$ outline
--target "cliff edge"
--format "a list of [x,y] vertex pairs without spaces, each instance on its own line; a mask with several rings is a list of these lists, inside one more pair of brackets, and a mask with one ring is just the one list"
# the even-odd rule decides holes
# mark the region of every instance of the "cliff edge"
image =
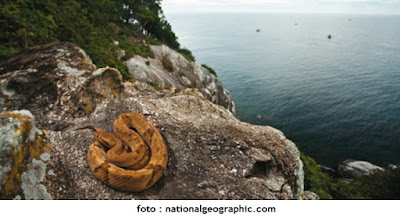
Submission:
[[[118,70],[111,68],[97,68],[83,50],[71,43],[52,43],[28,49],[12,57],[0,65],[0,107],[3,111],[0,115],[1,128],[0,151],[0,196],[4,199],[299,199],[303,191],[303,170],[299,152],[294,143],[287,139],[281,131],[267,126],[256,126],[241,122],[233,114],[229,108],[212,103],[203,92],[196,88],[160,89],[139,81],[123,81]],[[89,145],[95,140],[90,130],[76,130],[87,125],[94,125],[111,132],[114,119],[121,114],[127,112],[134,112],[142,114],[153,123],[163,137],[167,145],[169,160],[167,168],[160,180],[151,189],[138,193],[128,193],[116,191],[101,183],[90,170],[86,158]]]
[[140,81],[153,84],[163,89],[174,89],[180,91],[189,87],[198,89],[205,97],[214,103],[222,106],[226,108],[234,114],[236,113],[234,103],[230,94],[227,90],[223,88],[222,83],[218,80],[216,76],[209,72],[209,70],[203,67],[197,65],[193,62],[188,60],[183,56],[174,50],[165,45],[151,45],[150,47],[155,57],[153,58],[147,58],[137,55],[131,58],[125,62],[129,69],[129,73]]

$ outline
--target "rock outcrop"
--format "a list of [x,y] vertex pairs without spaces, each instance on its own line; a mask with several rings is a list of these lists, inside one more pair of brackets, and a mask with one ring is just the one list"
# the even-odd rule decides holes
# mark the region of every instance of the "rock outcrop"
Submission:
[[[256,126],[241,122],[226,108],[213,103],[206,98],[203,93],[193,88],[186,88],[179,92],[169,89],[157,89],[145,83],[140,82],[123,81],[119,72],[112,68],[97,69],[81,49],[70,43],[54,43],[29,49],[11,58],[0,66],[0,108],[4,110],[0,117],[3,126],[0,162],[1,168],[1,198],[44,199],[233,199],[299,199],[303,191],[303,170],[297,147],[278,130],[267,126]],[[112,131],[113,121],[119,115],[128,112],[142,113],[159,130],[167,145],[169,161],[163,176],[151,189],[138,193],[119,192],[104,185],[90,171],[86,158],[89,145],[95,140],[90,130],[76,130],[87,125],[95,125],[107,131]],[[35,123],[28,124],[24,133],[15,123],[24,123],[16,118],[18,113]],[[23,155],[15,155],[15,150],[24,150]],[[31,140],[19,139],[19,135],[27,136]],[[22,157],[22,163],[16,162],[14,157]],[[28,186],[32,193],[24,192]]]
[[311,191],[304,191],[302,195],[301,194],[301,199],[304,200],[320,200],[320,197],[315,193]]
[[220,81],[204,67],[198,66],[193,62],[189,61],[179,53],[164,45],[152,45],[150,49],[154,52],[155,58],[145,58],[138,55],[126,61],[128,67],[131,75],[140,81],[155,84],[159,87],[165,89],[175,89],[180,91],[189,87],[196,88],[208,99],[213,102],[226,108],[235,114],[235,106],[232,100],[230,93],[224,89]]
[[352,179],[358,178],[365,175],[370,175],[376,172],[384,170],[383,169],[383,168],[366,161],[361,161],[348,159],[348,160],[343,161],[339,164],[338,169],[339,175],[345,178]]

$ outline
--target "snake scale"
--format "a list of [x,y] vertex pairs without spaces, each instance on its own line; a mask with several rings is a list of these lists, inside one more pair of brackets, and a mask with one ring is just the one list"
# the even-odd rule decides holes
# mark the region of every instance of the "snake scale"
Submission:
[[97,127],[91,126],[82,128],[91,128],[95,130],[94,135],[96,139],[90,146],[88,151],[87,158],[88,164],[91,170],[98,179],[107,185],[119,191],[136,192],[144,191],[154,185],[162,175],[167,165],[168,157],[166,145],[161,135],[155,127],[142,115],[134,113],[127,113],[119,115],[114,122],[114,133],[106,132]]

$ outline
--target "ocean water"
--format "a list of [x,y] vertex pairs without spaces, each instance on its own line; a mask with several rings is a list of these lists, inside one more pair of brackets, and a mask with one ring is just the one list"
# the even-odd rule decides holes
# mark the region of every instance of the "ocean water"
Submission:
[[228,13],[224,14],[167,14],[167,18],[183,46],[189,48],[195,56],[198,64],[206,64],[216,70],[219,78],[232,95],[237,108],[237,115],[240,120],[258,125],[270,125],[283,131],[287,137],[296,143],[301,150],[323,164],[332,166],[347,158],[366,160],[379,165],[400,164],[400,16],[368,15],[300,14],[275,14]]

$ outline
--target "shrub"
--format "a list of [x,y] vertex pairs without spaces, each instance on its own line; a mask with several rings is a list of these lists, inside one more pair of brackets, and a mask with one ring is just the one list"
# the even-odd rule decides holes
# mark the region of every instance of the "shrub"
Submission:
[[378,172],[372,175],[362,177],[355,180],[349,184],[344,185],[338,183],[336,187],[335,194],[338,199],[400,199],[400,168],[396,169],[387,169],[384,171]]
[[302,153],[301,154],[301,160],[303,161],[304,167],[305,181],[304,179],[305,190],[310,190],[317,194],[322,199],[331,199],[333,198],[331,194],[330,194],[333,183],[331,181],[328,175],[321,171],[321,165],[317,164],[315,160],[308,156]]
[[217,77],[217,73],[210,67],[205,64],[200,65],[205,68],[212,74]]
[[126,60],[134,56],[135,55],[139,55],[143,57],[149,57],[154,58],[154,55],[149,46],[141,40],[139,39],[135,39],[131,37],[120,37],[118,41],[119,41],[119,47],[126,52],[126,58],[123,59]]
[[400,168],[394,169],[385,169],[385,171],[381,171],[371,175],[361,177],[354,180],[350,183],[341,179],[330,178],[326,173],[322,172],[320,166],[310,157],[302,153],[301,158],[304,164],[305,182],[305,190],[310,190],[319,195],[321,199],[400,199]]
[[162,59],[162,64],[165,70],[167,70],[169,72],[173,72],[174,68],[173,70],[173,64],[169,58],[167,57],[169,56],[164,56]]
[[187,60],[195,62],[195,58],[190,50],[185,48],[181,48],[177,50],[180,54],[184,56]]
[[147,82],[148,84],[156,89],[160,89],[160,87],[157,83],[151,82]]

